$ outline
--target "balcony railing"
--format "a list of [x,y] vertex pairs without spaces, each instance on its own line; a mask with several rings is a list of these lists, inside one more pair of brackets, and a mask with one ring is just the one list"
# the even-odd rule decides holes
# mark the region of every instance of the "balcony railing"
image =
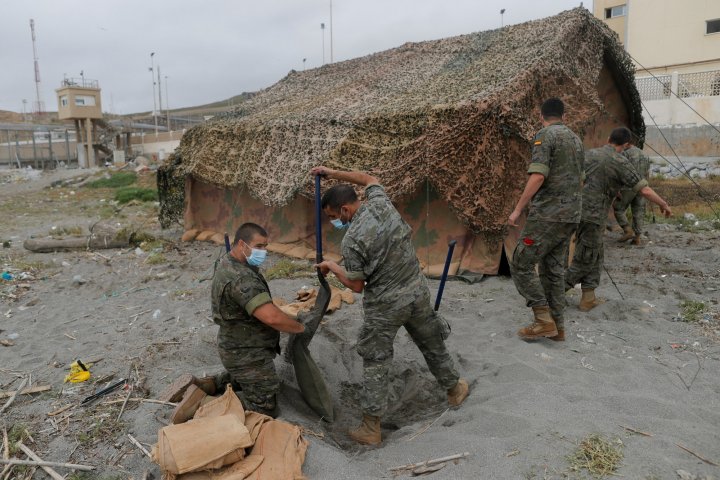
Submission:
[[97,80],[93,80],[82,77],[80,78],[64,78],[61,83],[61,87],[67,87],[72,86],[86,88],[95,88],[95,89],[99,88],[99,83]]
[[660,100],[669,99],[672,91],[682,98],[688,98],[720,96],[720,70],[680,74],[675,73],[671,75],[660,75],[636,78],[636,85],[643,101]]

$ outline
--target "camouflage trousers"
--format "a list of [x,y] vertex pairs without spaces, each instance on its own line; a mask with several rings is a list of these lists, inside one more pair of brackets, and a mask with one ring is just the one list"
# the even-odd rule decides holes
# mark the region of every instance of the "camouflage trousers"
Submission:
[[632,227],[636,235],[641,235],[644,226],[645,206],[645,200],[643,196],[635,193],[631,190],[622,189],[621,192],[621,198],[614,199],[613,208],[615,217],[620,227],[626,227],[629,223],[626,212],[629,205],[632,213]]
[[393,343],[399,328],[403,325],[406,330],[423,355],[430,370],[442,388],[447,390],[455,386],[460,379],[444,341],[450,333],[450,327],[444,319],[431,308],[429,290],[410,304],[397,308],[390,306],[386,308],[366,308],[364,322],[358,337],[357,350],[363,360],[363,388],[361,398],[361,406],[364,414],[382,416],[387,409],[388,399],[389,368],[393,358]]
[[599,285],[604,257],[603,239],[604,231],[604,226],[586,222],[581,222],[576,233],[576,246],[573,258],[572,263],[565,273],[565,290],[572,288],[580,282],[582,289],[596,289]]
[[218,348],[219,356],[226,371],[214,377],[216,385],[222,392],[226,383],[231,383],[233,388],[238,394],[243,403],[245,409],[262,413],[273,416],[276,414],[277,402],[277,394],[279,390],[280,383],[273,361],[277,351],[273,348],[244,348],[228,349]]
[[[549,305],[552,316],[559,328],[564,326],[565,291],[564,272],[567,261],[568,250],[570,239],[577,225],[573,223],[545,222],[529,218],[526,223],[514,252],[510,266],[512,278],[517,290],[525,298],[527,307],[543,306]],[[536,273],[535,267],[538,266],[538,273]]]

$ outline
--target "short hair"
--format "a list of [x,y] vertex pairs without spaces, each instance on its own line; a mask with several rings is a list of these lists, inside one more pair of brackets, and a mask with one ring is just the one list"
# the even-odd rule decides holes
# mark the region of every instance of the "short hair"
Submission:
[[558,98],[554,97],[548,99],[544,101],[541,107],[541,114],[543,118],[561,118],[564,113],[564,103]]
[[623,145],[632,141],[632,133],[628,128],[624,127],[619,127],[612,130],[609,139],[609,143],[619,146]]
[[241,225],[237,230],[234,237],[233,244],[235,245],[241,240],[247,244],[252,240],[255,235],[259,235],[264,237],[268,237],[266,230],[262,227],[254,223],[247,222]]
[[340,184],[332,187],[323,194],[321,204],[322,209],[329,207],[334,210],[338,210],[343,206],[354,203],[358,200],[357,194],[351,186],[346,184]]

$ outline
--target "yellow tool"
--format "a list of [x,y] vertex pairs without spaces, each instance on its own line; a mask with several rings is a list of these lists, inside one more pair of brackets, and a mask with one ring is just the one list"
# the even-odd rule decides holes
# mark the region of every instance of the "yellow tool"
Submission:
[[[70,370],[69,374],[65,377],[64,382],[79,383],[87,381],[91,377],[91,373],[86,365],[78,359],[70,364]],[[93,364],[87,364],[91,366]]]

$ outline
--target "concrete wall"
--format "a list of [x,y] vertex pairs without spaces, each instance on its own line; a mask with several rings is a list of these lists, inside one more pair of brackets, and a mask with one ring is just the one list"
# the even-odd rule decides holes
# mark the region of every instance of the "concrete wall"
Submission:
[[156,135],[155,133],[148,133],[144,135],[135,135],[131,137],[131,143],[133,152],[157,160],[164,160],[179,146],[184,130],[179,131],[165,132],[160,132]]
[[[720,33],[706,34],[706,21],[720,18],[720,0],[595,0],[593,14],[604,21],[619,34],[630,54],[641,64],[654,73],[668,73],[675,71],[682,73],[720,69]],[[627,16],[605,20],[604,15],[605,8],[627,4]],[[627,31],[627,38],[623,37]]]
[[[680,157],[720,157],[720,133],[708,124],[701,126],[669,126],[657,128],[648,126],[646,133],[646,145],[644,149],[647,154],[653,156],[661,155],[674,158],[673,149]],[[714,127],[720,130],[720,123]],[[672,147],[668,146],[668,141]]]

